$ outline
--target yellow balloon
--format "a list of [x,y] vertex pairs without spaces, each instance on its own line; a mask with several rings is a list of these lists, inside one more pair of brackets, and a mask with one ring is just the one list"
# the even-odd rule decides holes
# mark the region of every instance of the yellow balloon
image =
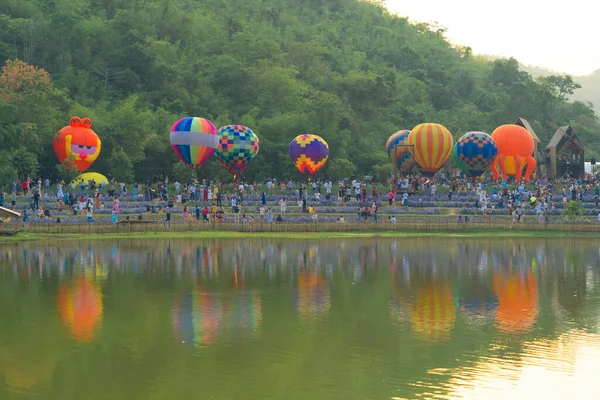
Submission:
[[94,181],[96,185],[102,184],[104,186],[109,184],[108,179],[103,175],[99,173],[93,172],[87,172],[80,175],[74,179],[71,183],[71,184],[78,185],[83,180],[86,185],[87,185],[90,180]]

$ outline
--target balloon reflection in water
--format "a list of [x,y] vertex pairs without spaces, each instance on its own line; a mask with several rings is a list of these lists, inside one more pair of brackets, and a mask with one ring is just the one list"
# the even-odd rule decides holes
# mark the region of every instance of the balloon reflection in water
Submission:
[[226,295],[217,294],[203,288],[198,288],[195,290],[191,290],[177,296],[173,313],[173,325],[175,332],[175,337],[177,341],[198,347],[202,347],[216,343],[221,336],[227,333],[233,336],[254,336],[262,320],[262,311],[259,293],[243,292]]
[[294,307],[299,314],[303,317],[315,318],[320,317],[326,314],[330,308],[331,304],[330,293],[327,281],[316,272],[311,273],[303,271],[299,274],[297,290],[294,295]]
[[496,315],[496,311],[498,306],[498,300],[492,293],[487,296],[481,297],[478,296],[465,298],[460,300],[460,313],[468,325],[474,326],[476,327],[492,323]]
[[496,323],[497,329],[501,331],[514,333],[525,332],[531,329],[537,318],[537,293],[538,291],[536,279],[533,275],[531,270],[528,268],[526,272],[520,271],[498,271],[494,274],[493,283],[494,291],[498,297],[499,303],[496,315]]
[[412,328],[415,334],[424,339],[436,341],[446,339],[450,336],[450,332],[453,327],[455,322],[456,308],[453,301],[450,285],[444,284],[433,283],[419,290],[415,301],[412,307],[410,316]]
[[74,339],[81,342],[91,342],[94,338],[97,331],[101,324],[103,311],[103,304],[101,288],[95,282],[87,280],[84,278],[79,278],[75,282],[60,285],[57,297],[57,302],[59,314],[64,324],[70,331]]

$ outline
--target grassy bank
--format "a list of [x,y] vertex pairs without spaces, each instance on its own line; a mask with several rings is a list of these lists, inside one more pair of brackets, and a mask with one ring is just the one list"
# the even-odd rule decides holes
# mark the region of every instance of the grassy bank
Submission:
[[519,227],[481,227],[475,226],[467,227],[463,226],[458,229],[422,229],[370,230],[365,226],[363,230],[349,231],[327,231],[323,230],[310,232],[285,231],[244,231],[224,230],[141,232],[118,232],[92,233],[56,232],[24,231],[12,236],[0,236],[0,243],[9,243],[30,241],[85,240],[127,239],[232,239],[255,238],[317,239],[390,237],[391,238],[438,237],[479,239],[500,238],[557,238],[574,237],[599,238],[598,232],[579,230],[534,229],[530,227],[523,229]]

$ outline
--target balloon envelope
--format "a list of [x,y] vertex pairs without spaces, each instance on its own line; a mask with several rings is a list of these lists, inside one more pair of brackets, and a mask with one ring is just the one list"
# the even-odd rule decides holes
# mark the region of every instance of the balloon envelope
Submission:
[[468,170],[466,165],[465,164],[461,159],[458,153],[458,142],[454,144],[452,152],[452,156],[457,166],[463,173],[467,175],[469,174],[469,170]]
[[534,170],[536,165],[536,161],[532,155],[535,143],[532,136],[529,131],[519,125],[507,124],[499,127],[495,129],[491,136],[496,143],[498,154],[496,161],[490,165],[494,179],[498,179],[499,174],[495,164],[497,163],[505,180],[509,176],[515,176],[516,180],[520,180],[523,168],[527,163],[527,169],[524,175],[525,180],[529,183],[530,177]]
[[459,139],[455,145],[456,154],[460,160],[466,167],[468,175],[475,177],[482,175],[490,166],[497,156],[498,150],[495,142],[489,134],[482,132],[468,132]]
[[453,140],[451,133],[443,125],[432,123],[424,123],[417,126],[411,130],[408,139],[408,143],[414,146],[413,152],[415,160],[419,165],[424,176],[433,176],[446,161],[452,152]]
[[74,179],[71,183],[72,184],[77,185],[83,180],[87,186],[90,180],[94,181],[96,185],[100,185],[101,184],[104,186],[108,185],[108,179],[103,175],[99,173],[93,172],[88,172],[81,174]]
[[301,173],[306,174],[313,175],[324,166],[328,158],[329,151],[328,144],[319,136],[312,134],[305,134],[297,136],[290,144],[289,153],[291,158],[295,166]]
[[255,133],[250,128],[240,125],[228,125],[221,127],[218,131],[218,135],[219,139],[215,154],[221,165],[232,174],[236,175],[242,173],[257,154],[259,150],[259,140]]
[[70,119],[70,125],[63,128],[56,134],[53,143],[53,148],[59,162],[65,166],[68,170],[77,170],[80,172],[87,170],[98,157],[101,150],[101,142],[97,134],[91,129],[92,121],[88,118],[80,118],[75,116]]
[[412,146],[408,145],[408,137],[411,131],[407,130],[400,130],[389,137],[386,144],[386,150],[388,155],[398,170],[406,172],[412,168],[414,164],[414,158],[412,150]]
[[189,168],[198,168],[211,156],[218,144],[218,137],[217,130],[213,124],[207,119],[195,117],[187,117],[179,120],[172,126],[170,134],[170,142],[173,149],[181,161]]

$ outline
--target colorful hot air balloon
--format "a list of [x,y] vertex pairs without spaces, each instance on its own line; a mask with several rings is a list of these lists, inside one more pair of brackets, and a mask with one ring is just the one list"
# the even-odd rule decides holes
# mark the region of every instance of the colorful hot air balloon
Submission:
[[484,171],[488,169],[497,156],[498,151],[495,142],[489,134],[482,132],[468,132],[459,139],[455,145],[456,154],[460,160],[465,166],[467,170],[467,174],[473,177],[477,177],[483,174]]
[[532,174],[536,166],[536,161],[532,155],[534,148],[534,141],[531,133],[524,128],[518,125],[506,124],[495,129],[491,136],[496,143],[498,151],[497,162],[492,163],[490,167],[493,175],[494,179],[498,179],[499,175],[496,164],[499,166],[503,179],[505,179],[509,176],[514,176],[520,182],[523,168],[527,163],[527,169],[524,175],[525,181],[529,182]]
[[424,176],[433,176],[446,161],[451,154],[453,143],[453,139],[451,133],[443,125],[432,123],[426,123],[418,125],[412,129],[408,137],[408,144],[415,146],[413,152],[415,160],[419,165]]
[[458,153],[458,142],[453,145],[452,152],[452,156],[457,166],[465,175],[469,175],[469,170],[465,164],[461,159]]
[[330,292],[327,281],[316,273],[301,272],[298,278],[298,287],[294,294],[293,304],[298,313],[303,317],[310,318],[315,318],[323,316],[329,311],[331,305]]
[[181,161],[189,168],[198,168],[207,160],[214,151],[218,144],[218,135],[217,130],[213,124],[207,119],[195,117],[187,117],[179,120],[172,126],[170,134],[170,142],[175,152]]
[[411,146],[408,145],[408,136],[411,132],[408,130],[400,130],[389,137],[386,144],[386,150],[388,155],[398,170],[406,172],[412,168],[414,164],[414,158]]
[[75,116],[70,119],[70,125],[63,128],[55,135],[53,146],[54,150],[59,162],[65,166],[68,170],[77,170],[80,172],[87,170],[98,157],[101,150],[101,142],[97,134],[91,129],[92,121],[88,118],[81,119]]
[[228,125],[222,127],[218,130],[219,140],[218,145],[215,151],[216,156],[222,166],[233,175],[241,174],[247,166],[257,154],[259,150],[259,139],[251,129],[241,125]]
[[306,174],[313,175],[324,166],[328,158],[329,151],[328,144],[319,136],[312,134],[305,134],[297,136],[290,144],[289,153],[291,158],[295,166],[301,173]]

